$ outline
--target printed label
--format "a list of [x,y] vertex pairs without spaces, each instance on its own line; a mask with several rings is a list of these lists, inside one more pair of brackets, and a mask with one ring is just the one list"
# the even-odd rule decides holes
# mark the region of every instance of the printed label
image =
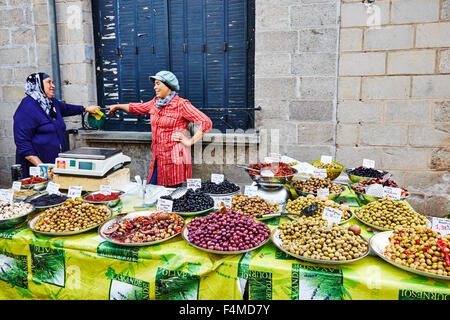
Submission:
[[321,158],[320,162],[326,164],[330,164],[332,161],[332,156],[330,156],[322,155]]
[[258,187],[253,185],[246,185],[244,191],[245,189],[244,194],[250,197],[256,196],[258,191]]
[[338,224],[340,221],[342,217],[343,213],[342,211],[334,208],[328,207],[324,207],[322,218],[326,220],[327,221],[329,226],[333,225],[334,224]]
[[401,194],[402,190],[401,188],[383,187],[383,196],[384,198],[388,198],[396,200],[400,200],[401,198]]
[[373,160],[367,159],[363,159],[363,167],[370,168],[374,168],[375,166],[375,161]]
[[[55,194],[59,193],[59,191],[60,185],[55,183],[51,181],[47,184],[46,191],[50,194]],[[70,191],[70,188],[69,189]]]
[[164,199],[159,198],[157,202],[157,210],[159,211],[168,212],[172,212],[173,202],[172,200]]
[[224,175],[222,174],[213,174],[215,173],[211,174],[211,182],[218,184],[222,183],[224,180]]
[[450,233],[450,219],[441,218],[433,217],[432,220],[432,225],[431,229],[434,231],[439,232],[443,237],[448,234]]
[[222,207],[222,203],[224,203],[225,207],[230,210],[232,202],[232,197],[230,196],[225,196],[223,197],[213,197],[214,201],[214,207],[215,209],[219,209]]
[[315,169],[313,175],[313,177],[318,178],[326,178],[327,176],[327,170],[325,169]]
[[100,188],[100,193],[106,195],[110,195],[112,191],[111,190],[111,186],[107,185],[101,185]]
[[198,298],[200,280],[200,276],[176,270],[169,270],[159,267],[156,274],[155,283],[155,296],[156,300],[197,300]]
[[39,177],[41,171],[39,167],[30,167],[29,170],[29,174],[30,176],[34,176]]
[[194,190],[201,188],[201,179],[197,179],[199,178],[195,179],[187,179],[187,188],[190,188]]
[[76,198],[81,196],[82,188],[82,186],[70,186],[68,190],[68,197],[72,198],[74,200]]
[[12,190],[16,191],[20,191],[21,189],[21,182],[19,181],[14,181],[12,184]]
[[329,189],[330,188],[319,188],[321,189],[317,189],[317,196],[328,196],[330,194]]

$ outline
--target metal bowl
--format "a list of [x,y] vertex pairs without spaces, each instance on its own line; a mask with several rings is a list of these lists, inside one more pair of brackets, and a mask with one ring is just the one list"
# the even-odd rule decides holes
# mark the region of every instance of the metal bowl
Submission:
[[393,232],[394,231],[384,231],[386,232],[381,232],[374,235],[370,240],[370,246],[373,251],[381,258],[387,262],[403,270],[423,276],[431,278],[434,278],[443,280],[450,281],[450,276],[437,275],[423,271],[418,270],[408,267],[404,266],[393,261],[387,258],[384,253],[386,248],[389,244],[389,239]]
[[[353,211],[349,209],[350,215],[351,213],[350,218],[349,218],[345,220],[341,220],[338,224],[339,225],[343,225],[350,221],[355,215]],[[285,212],[287,213],[287,217],[293,220],[299,219],[297,215],[290,215],[289,212]]]
[[360,260],[367,256],[370,252],[370,246],[369,242],[361,236],[360,236],[367,244],[367,250],[362,256],[355,259],[350,260],[340,261],[322,260],[309,258],[291,253],[283,247],[282,240],[279,238],[280,230],[277,226],[272,232],[271,235],[271,239],[275,246],[282,251],[291,256],[297,259],[312,263],[338,265],[350,263]]
[[249,175],[252,180],[257,183],[264,186],[269,186],[273,185],[274,186],[285,185],[286,183],[290,183],[294,176],[298,173],[297,169],[291,167],[291,169],[295,172],[290,175],[284,176],[280,176],[268,177],[254,174],[250,173],[250,170],[246,169],[245,170]]
[[172,212],[181,216],[194,216],[203,214],[208,213],[211,211],[215,210],[215,208],[213,207],[200,211],[196,212],[178,212],[174,211]]
[[225,194],[221,194],[205,193],[208,195],[213,198],[216,197],[224,197],[231,196],[231,197],[236,195],[240,193],[240,190],[237,190],[237,191],[230,193]]
[[[48,178],[46,181],[39,183],[29,184],[23,185],[25,184],[21,184],[21,188],[26,189],[31,189],[40,190],[44,188],[42,187],[45,187],[49,181]],[[20,179],[21,183],[25,180],[30,179],[28,178]]]
[[[371,202],[375,201],[381,198],[382,197],[369,196],[366,194],[368,187],[369,186],[360,186],[355,183],[350,185],[351,190],[355,192],[358,196],[362,198],[364,201]],[[364,190],[364,193],[358,191],[353,188],[354,187],[360,188]],[[400,198],[400,200],[404,200],[408,198],[409,196],[410,195],[403,197]]]
[[111,192],[114,193],[119,193],[119,197],[117,199],[106,201],[95,201],[87,200],[86,198],[92,195],[98,194],[101,192],[99,191],[89,192],[82,196],[83,201],[84,201],[91,204],[100,205],[106,205],[110,207],[113,207],[119,203],[121,199],[121,196],[126,192],[119,190],[113,190],[112,188]]
[[[67,199],[61,202],[55,204],[44,206],[38,206],[34,205],[35,209],[45,209],[61,205],[62,204],[69,199],[67,196],[67,194],[61,193],[59,194],[67,197],[67,198]],[[46,192],[42,193],[39,193],[28,198],[27,198],[26,202],[29,202],[31,205],[31,201],[40,197],[49,194]]]
[[[368,180],[375,178],[373,177],[366,177],[354,175],[349,173],[351,171],[355,169],[356,168],[348,168],[344,170],[348,176],[351,182],[356,183],[360,181],[370,181]],[[384,174],[383,175],[387,174],[388,172],[380,170],[376,170],[379,172]]]
[[[294,181],[292,181],[290,185],[295,190],[298,195],[299,196],[303,196],[312,195],[317,196],[317,192],[315,193],[313,193],[305,192],[298,188],[294,186]],[[340,195],[341,193],[345,191],[345,184],[339,184],[342,187],[340,192],[336,193],[330,193],[329,196],[336,196],[336,197]],[[339,183],[335,183],[337,184]]]
[[[35,211],[35,207],[33,205],[31,209],[22,215],[15,217],[7,219],[0,219],[0,229],[10,229],[24,222],[30,214],[31,214]],[[16,201],[16,200],[13,202],[23,202],[21,201]]]

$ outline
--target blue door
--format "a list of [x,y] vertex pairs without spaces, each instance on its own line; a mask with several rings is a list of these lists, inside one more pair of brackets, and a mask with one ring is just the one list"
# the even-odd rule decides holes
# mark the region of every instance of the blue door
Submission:
[[[161,70],[171,70],[180,80],[180,96],[190,100],[193,105],[202,110],[212,118],[214,127],[223,131],[227,129],[246,129],[254,127],[253,112],[254,101],[253,97],[254,55],[253,46],[254,24],[254,1],[230,0],[139,0],[135,1],[117,0],[93,1],[97,62],[97,74],[98,96],[100,105],[146,101],[154,97],[153,85],[149,80],[149,76]],[[150,130],[148,116],[121,114],[119,118],[109,120],[105,125],[105,130],[119,130],[146,131]]]

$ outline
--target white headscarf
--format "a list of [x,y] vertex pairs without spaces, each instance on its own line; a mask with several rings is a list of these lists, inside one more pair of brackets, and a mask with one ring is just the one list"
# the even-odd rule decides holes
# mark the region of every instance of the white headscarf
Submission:
[[56,118],[56,111],[51,100],[47,96],[44,91],[43,86],[43,80],[49,77],[46,73],[33,73],[27,77],[25,88],[25,93],[32,98],[37,101],[46,113],[46,114]]

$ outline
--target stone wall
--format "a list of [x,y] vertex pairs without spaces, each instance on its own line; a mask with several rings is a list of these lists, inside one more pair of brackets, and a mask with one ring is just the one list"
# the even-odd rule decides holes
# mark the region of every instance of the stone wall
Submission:
[[450,46],[450,1],[428,0],[377,0],[374,5],[379,8],[380,25],[368,24],[368,18],[377,13],[367,12],[365,4],[360,1],[341,1],[341,30],[340,35],[336,154],[337,160],[349,166],[361,166],[363,158],[375,160],[377,167],[392,172],[394,180],[412,191],[411,202],[415,209],[428,215],[444,217],[449,214],[449,146],[450,62],[449,58]]

